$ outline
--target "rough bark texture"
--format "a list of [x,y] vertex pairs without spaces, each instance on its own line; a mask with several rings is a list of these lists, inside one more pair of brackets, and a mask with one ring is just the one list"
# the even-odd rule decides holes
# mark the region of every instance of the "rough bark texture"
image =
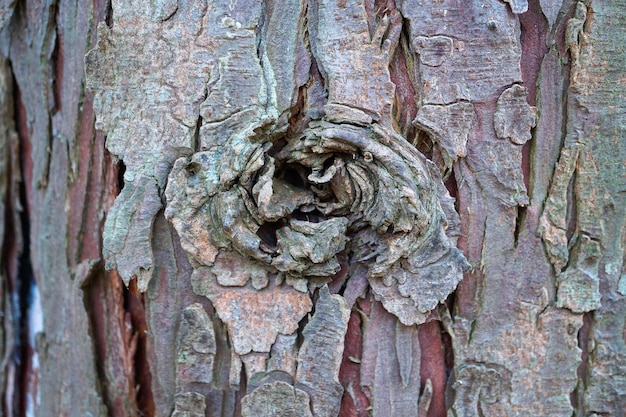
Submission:
[[0,305],[1,415],[132,416],[573,416],[624,416],[626,351],[626,101],[625,5],[607,0],[438,0],[272,0],[132,1],[0,0]]

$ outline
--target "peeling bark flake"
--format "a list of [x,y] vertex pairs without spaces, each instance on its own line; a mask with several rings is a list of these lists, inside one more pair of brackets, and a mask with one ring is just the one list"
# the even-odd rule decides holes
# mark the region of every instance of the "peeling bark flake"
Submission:
[[205,417],[206,401],[205,396],[202,395],[195,392],[184,392],[186,393],[177,394],[175,398],[175,408],[170,417]]
[[275,280],[266,288],[259,290],[249,287],[221,287],[212,272],[207,268],[200,268],[193,271],[192,280],[200,283],[195,285],[197,289],[200,284],[205,286],[201,294],[207,296],[213,304],[221,320],[226,324],[234,351],[240,356],[251,352],[266,353],[270,352],[278,334],[290,335],[297,330],[299,321],[311,310],[312,304],[309,296],[288,286],[277,284]]
[[104,250],[108,268],[117,268],[127,285],[131,278],[137,275],[139,291],[145,291],[152,276],[153,255],[150,249],[151,232],[154,218],[161,207],[160,197],[171,165],[177,157],[194,152],[194,137],[201,104],[206,95],[206,87],[211,71],[208,46],[202,42],[207,36],[205,17],[208,6],[202,2],[178,4],[173,15],[174,4],[168,2],[133,4],[116,1],[113,13],[114,22],[111,29],[102,21],[98,27],[98,44],[86,57],[87,87],[94,92],[94,108],[96,112],[96,127],[107,135],[107,149],[125,162],[126,167],[124,189],[107,217],[104,235]]
[[496,105],[496,111],[494,117],[494,123],[496,132],[499,138],[504,139],[510,139],[512,143],[522,145],[531,139],[531,128],[536,126],[537,111],[535,107],[528,105],[526,100],[527,94],[526,88],[516,84],[503,92],[498,99]]
[[450,169],[453,163],[457,160],[467,155],[467,143],[470,130],[477,120],[473,105],[468,102],[461,102],[443,106],[441,105],[425,105],[419,108],[418,112],[413,124],[430,134],[434,142],[438,144],[443,154],[446,168]]
[[[399,2],[398,7],[403,17],[409,21],[410,39],[413,51],[420,59],[417,69],[421,80],[420,96],[424,104],[451,104],[459,101],[482,102],[492,98],[500,88],[522,81],[520,65],[521,49],[519,38],[519,23],[517,17],[509,12],[506,4],[499,0],[489,0],[481,2],[459,2],[455,0],[444,0],[436,2],[425,2],[417,6],[413,0],[404,0]],[[515,10],[522,10],[524,6],[520,4]],[[526,3],[525,0],[516,0],[515,3]]]
[[324,285],[319,292],[320,297],[316,304],[316,309],[315,313],[303,331],[304,340],[298,355],[298,366],[295,386],[307,392],[311,398],[311,406],[314,417],[326,417],[337,416],[339,412],[343,393],[343,388],[339,382],[338,376],[344,348],[344,340],[350,315],[350,311],[341,295],[330,295],[328,287]]
[[196,382],[209,383],[213,380],[213,366],[216,349],[215,335],[212,322],[201,304],[197,303],[187,307],[183,310],[181,323],[178,336],[177,359],[177,381],[179,385]]
[[270,384],[264,384],[253,392],[245,396],[242,400],[242,409],[241,413],[242,417],[256,417],[260,416],[269,417],[312,417],[309,402],[309,397],[307,393],[287,383],[278,381]]

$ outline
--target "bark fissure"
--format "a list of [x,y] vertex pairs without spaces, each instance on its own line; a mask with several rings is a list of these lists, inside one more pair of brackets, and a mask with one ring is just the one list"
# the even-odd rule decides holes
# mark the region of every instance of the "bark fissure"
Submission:
[[[9,264],[14,262],[15,274],[9,282],[7,299],[11,311],[9,315],[13,329],[10,333],[13,337],[10,359],[11,365],[7,364],[11,378],[6,382],[12,383],[14,387],[7,387],[7,392],[12,394],[12,398],[8,396],[6,406],[7,415],[23,415],[26,411],[30,400],[32,408],[36,386],[35,381],[39,370],[34,367],[33,360],[35,346],[30,343],[31,334],[30,315],[33,304],[33,291],[37,291],[31,259],[31,227],[27,194],[27,187],[25,181],[29,176],[25,170],[27,154],[25,148],[28,144],[26,121],[28,117],[22,101],[21,91],[9,60],[12,88],[12,101],[14,108],[16,136],[18,145],[12,148],[18,153],[12,156],[11,162],[16,163],[18,167],[11,167],[11,173],[18,173],[19,179],[9,175],[10,185],[14,180],[17,187],[10,186],[15,195],[11,192],[7,195],[13,199],[6,214],[12,215],[8,224],[12,224],[20,230],[14,229],[12,235],[18,239],[16,249],[13,253],[15,260],[8,260]],[[13,219],[18,220],[14,224]]]

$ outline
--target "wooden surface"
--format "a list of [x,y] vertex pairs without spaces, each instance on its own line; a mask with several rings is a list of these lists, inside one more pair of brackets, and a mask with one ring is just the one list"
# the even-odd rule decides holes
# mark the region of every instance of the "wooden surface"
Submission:
[[187,416],[580,416],[621,415],[626,407],[624,392],[626,293],[626,77],[625,6],[611,1],[477,0],[314,0],[106,1],[0,1],[0,246],[2,250],[0,304],[3,314],[0,330],[2,416]]

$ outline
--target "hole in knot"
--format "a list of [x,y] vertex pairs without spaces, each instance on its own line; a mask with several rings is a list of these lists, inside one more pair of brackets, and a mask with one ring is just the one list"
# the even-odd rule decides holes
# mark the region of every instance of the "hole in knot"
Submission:
[[257,235],[262,241],[264,245],[260,248],[269,253],[275,252],[277,245],[277,238],[276,234],[277,230],[285,225],[285,219],[281,219],[275,222],[266,222],[262,223],[256,233]]
[[317,209],[315,209],[306,212],[301,210],[296,210],[291,214],[290,218],[298,220],[305,221],[313,223],[319,223],[327,219],[323,213]]

